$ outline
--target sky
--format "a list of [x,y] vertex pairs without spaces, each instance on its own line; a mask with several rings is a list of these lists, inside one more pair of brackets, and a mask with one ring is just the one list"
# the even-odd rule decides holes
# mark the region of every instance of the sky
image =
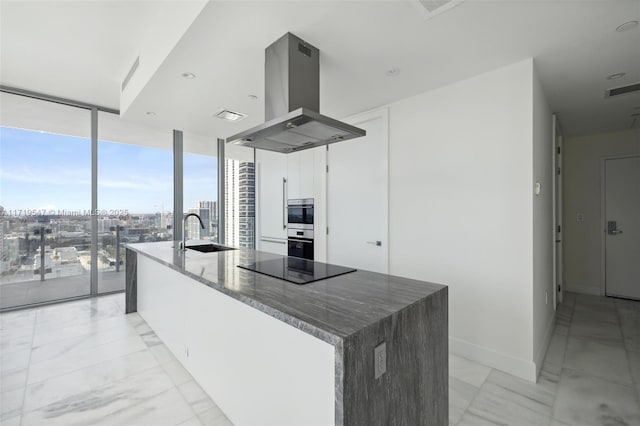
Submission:
[[[86,139],[35,131],[0,127],[0,205],[7,210],[84,210],[91,209],[91,158],[90,141]],[[98,150],[98,208],[102,210],[126,210],[130,213],[152,213],[164,210],[171,211],[173,207],[172,151],[118,143],[99,141]],[[215,157],[192,154],[184,154],[184,210],[196,206],[199,200],[217,200],[217,162]]]

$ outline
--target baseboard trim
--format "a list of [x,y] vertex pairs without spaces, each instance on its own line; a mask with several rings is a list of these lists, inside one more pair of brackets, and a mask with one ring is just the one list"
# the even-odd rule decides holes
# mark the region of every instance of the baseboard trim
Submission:
[[449,349],[451,353],[502,371],[529,381],[535,383],[537,378],[536,371],[536,364],[532,361],[516,358],[464,340],[453,337],[449,337]]
[[570,292],[582,294],[590,295],[603,296],[600,286],[589,286],[571,285],[567,284],[565,290]]
[[539,349],[535,358],[536,372],[536,381],[540,373],[544,359],[552,338],[556,323],[556,311],[553,311],[553,314],[548,321],[543,340],[543,346]]

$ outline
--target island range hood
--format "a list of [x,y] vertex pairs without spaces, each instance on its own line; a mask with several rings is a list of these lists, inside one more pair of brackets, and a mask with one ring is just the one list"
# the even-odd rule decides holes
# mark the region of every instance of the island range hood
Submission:
[[319,114],[319,50],[291,33],[289,32],[265,49],[265,123],[227,138],[226,142],[254,148],[284,153],[290,153],[359,137],[366,135],[366,131],[343,122]]

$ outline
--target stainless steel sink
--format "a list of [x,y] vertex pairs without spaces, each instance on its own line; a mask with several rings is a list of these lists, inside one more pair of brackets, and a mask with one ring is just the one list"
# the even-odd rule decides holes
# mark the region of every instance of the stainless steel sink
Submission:
[[196,245],[186,246],[187,249],[193,250],[205,253],[216,252],[222,251],[235,250],[235,248],[214,244],[202,244]]

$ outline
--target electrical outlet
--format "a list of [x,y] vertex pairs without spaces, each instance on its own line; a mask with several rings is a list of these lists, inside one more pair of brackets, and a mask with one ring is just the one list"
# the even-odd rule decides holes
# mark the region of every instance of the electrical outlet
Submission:
[[383,342],[374,348],[374,361],[375,375],[375,379],[377,379],[383,375],[386,371],[386,344],[387,343]]
[[584,214],[582,213],[577,213],[576,217],[576,221],[579,223],[584,221]]

